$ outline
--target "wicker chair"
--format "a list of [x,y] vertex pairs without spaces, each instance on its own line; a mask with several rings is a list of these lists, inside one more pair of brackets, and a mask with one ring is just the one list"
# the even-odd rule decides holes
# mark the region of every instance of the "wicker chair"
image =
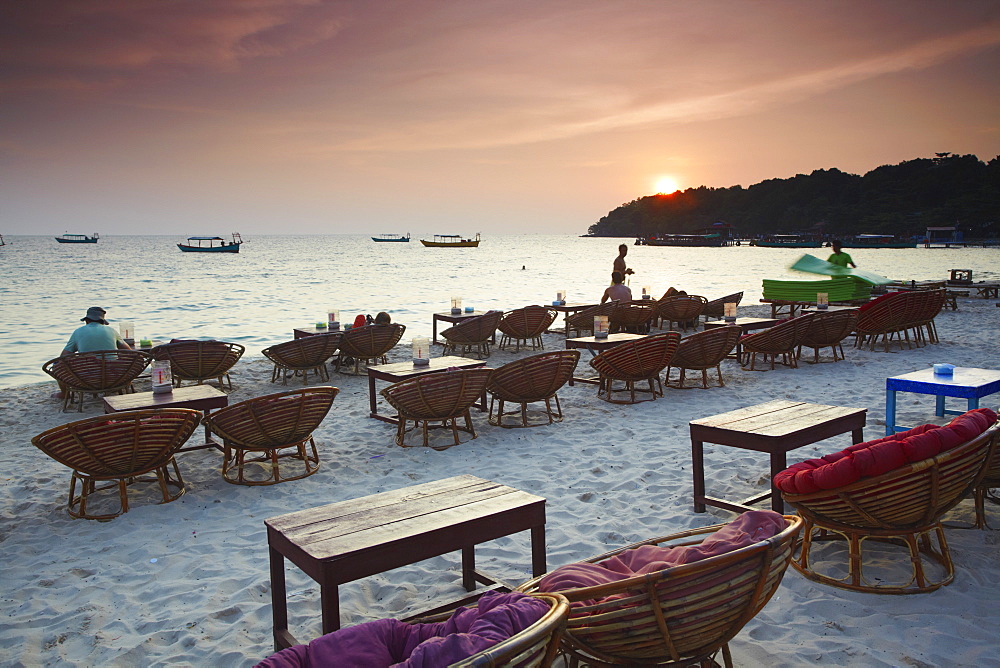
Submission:
[[[458,431],[464,431],[476,439],[476,433],[471,421],[470,407],[479,399],[484,397],[486,385],[493,370],[480,368],[473,368],[422,375],[399,382],[382,390],[381,394],[398,412],[398,425],[395,443],[402,447],[412,447],[406,443],[407,423],[411,421],[415,424],[410,432],[422,427],[423,446],[441,450],[460,444]],[[433,428],[450,428],[455,442],[451,445],[429,446],[429,430]],[[465,420],[465,427],[458,427],[457,420],[463,416]],[[431,422],[440,422],[432,427]]]
[[[162,503],[173,501],[184,493],[184,484],[173,455],[198,427],[203,414],[191,409],[167,408],[162,409],[120,412],[110,416],[104,415],[62,425],[46,431],[34,437],[31,442],[48,456],[73,470],[69,492],[68,513],[75,518],[109,520],[129,510],[128,487],[136,483],[155,482],[162,496]],[[94,514],[88,511],[89,496],[108,489],[117,489],[119,503],[117,512]],[[75,494],[78,479],[81,483],[80,495]],[[102,503],[103,495],[94,502]],[[96,486],[104,481],[110,484]],[[143,477],[151,472],[153,477]]]
[[919,341],[924,342],[923,333],[926,329],[927,336],[926,341],[937,344],[939,341],[934,320],[944,306],[948,298],[946,289],[933,290],[919,291],[917,299],[918,304],[913,319],[915,332]]
[[782,364],[792,368],[797,368],[796,351],[802,337],[809,327],[814,314],[808,314],[780,322],[772,327],[744,336],[740,340],[743,358],[742,363],[745,370],[749,361],[749,370],[755,370],[756,355],[762,355],[766,361],[770,358],[770,367],[773,371],[778,356],[782,356]]
[[[802,519],[785,515],[786,528],[771,538],[727,553],[602,585],[560,591],[572,604],[562,643],[563,650],[576,662],[581,661],[590,666],[627,665],[692,665],[711,666],[716,655],[721,651],[725,665],[732,668],[728,643],[767,603],[778,588],[791,558],[795,540],[802,527]],[[694,545],[724,525],[715,525],[638,543],[587,560],[592,563],[602,561],[642,545]],[[541,577],[518,586],[517,591],[535,593]],[[683,540],[700,536],[698,540]]]
[[353,359],[353,374],[359,374],[362,360],[367,366],[373,362],[383,364],[388,362],[386,355],[401,339],[406,329],[404,325],[396,323],[371,325],[355,328],[345,331],[339,345],[340,353],[337,359],[336,372],[343,373],[342,368],[348,366],[347,358]]
[[850,335],[855,329],[859,315],[857,309],[851,309],[842,311],[824,312],[820,311],[813,314],[810,324],[801,335],[795,358],[800,360],[803,347],[813,348],[814,352],[814,364],[820,362],[820,349],[830,347],[833,354],[833,362],[845,359],[842,341]]
[[675,386],[679,389],[685,389],[685,370],[701,370],[703,388],[707,388],[707,370],[714,367],[718,374],[720,387],[724,386],[721,370],[721,363],[736,347],[742,331],[738,326],[713,327],[692,335],[682,340],[670,361],[667,371],[666,380],[670,386],[670,370],[676,367],[679,371],[679,377]]
[[598,305],[579,311],[572,315],[568,316],[566,320],[568,336],[581,336],[585,334],[593,335],[594,329],[594,318],[597,316],[608,316],[610,321],[610,316],[615,306],[616,301],[609,301],[602,304]]
[[557,312],[542,306],[533,305],[506,312],[498,323],[498,328],[501,333],[499,348],[503,351],[513,340],[515,347],[515,352],[519,351],[522,341],[527,348],[529,341],[533,350],[544,349],[542,336],[557,318]]
[[329,374],[325,365],[334,355],[340,345],[343,334],[338,332],[308,336],[281,343],[262,350],[262,354],[274,363],[271,382],[281,379],[283,384],[287,384],[287,380],[290,374],[294,376],[301,375],[304,384],[308,384],[309,373],[313,371],[319,380],[329,381]]
[[665,297],[656,303],[656,312],[661,324],[666,321],[668,328],[672,329],[675,322],[686,332],[689,324],[693,324],[697,329],[697,324],[707,302],[706,298],[696,295],[675,296]]
[[744,294],[742,291],[706,302],[702,310],[702,314],[707,320],[710,318],[721,318],[725,316],[724,307],[725,303],[733,303],[738,305],[742,299]]
[[43,371],[58,381],[64,397],[63,408],[64,413],[71,405],[77,405],[78,412],[82,412],[84,398],[87,393],[98,394],[133,392],[132,382],[148,367],[152,360],[151,355],[140,351],[118,349],[112,350],[70,354],[50,360],[43,365]]
[[[620,344],[597,355],[589,363],[599,374],[598,397],[612,403],[629,404],[637,403],[635,386],[637,382],[648,381],[649,390],[637,390],[641,392],[649,392],[650,398],[638,401],[650,401],[663,394],[663,388],[659,374],[669,365],[673,355],[679,344],[680,334],[676,332],[669,332],[649,336]],[[615,393],[628,393],[629,399],[615,399]],[[623,381],[625,387],[614,389],[614,381]]]
[[445,340],[444,347],[444,355],[454,354],[467,355],[474,351],[479,360],[490,356],[490,344],[494,339],[498,324],[503,315],[503,311],[490,311],[483,315],[464,320],[440,333]]
[[[557,392],[571,378],[580,356],[579,350],[564,350],[539,354],[511,362],[493,371],[486,388],[491,395],[489,421],[493,425],[507,428],[537,426],[563,420]],[[527,403],[544,401],[547,422],[528,425]],[[518,415],[522,416],[519,424],[504,424],[504,415]],[[504,401],[521,405],[519,410],[504,412]],[[550,399],[555,401],[555,412],[551,408]]]
[[[312,434],[327,416],[339,391],[336,387],[311,387],[257,397],[219,410],[204,419],[206,426],[223,438],[224,452],[222,475],[227,482],[245,485],[271,485],[310,476],[319,470],[319,456]],[[301,471],[288,475],[288,464],[282,464],[282,459],[302,463]],[[264,477],[252,477],[254,472],[264,472]],[[260,464],[259,468],[247,465]],[[247,458],[256,452],[256,457]]]
[[985,502],[988,500],[995,504],[1000,504],[1000,500],[995,492],[1000,486],[1000,443],[995,448],[991,459],[985,467],[985,471],[980,483],[974,488],[974,498],[976,518],[975,528],[986,529],[991,529],[986,519]]
[[[942,515],[956,505],[980,483],[991,455],[996,450],[1000,426],[995,425],[979,436],[933,457],[901,466],[884,474],[862,479],[842,487],[806,494],[782,493],[784,500],[794,506],[805,522],[803,542],[792,565],[809,579],[844,589],[874,593],[905,594],[933,591],[952,582],[955,572],[941,522]],[[902,545],[908,549],[909,560],[887,557],[884,552],[877,559],[884,563],[910,563],[910,578],[904,582],[886,582],[887,577],[878,578],[880,582],[867,579],[864,572],[865,547],[874,543]],[[847,541],[846,568],[828,558],[818,562],[813,560],[813,550],[818,542]],[[943,576],[934,580],[924,567],[922,555],[943,566]],[[932,544],[932,536],[937,538],[937,551]]]
[[650,330],[650,325],[656,314],[656,308],[655,303],[648,300],[636,300],[632,301],[616,301],[609,318],[610,333],[625,332],[639,334],[647,334]]
[[209,379],[216,379],[223,389],[227,380],[231,390],[232,384],[229,371],[243,355],[245,348],[241,344],[213,341],[183,340],[157,346],[150,351],[155,361],[169,360],[173,381],[175,386],[180,387],[183,381],[195,381],[198,385]]

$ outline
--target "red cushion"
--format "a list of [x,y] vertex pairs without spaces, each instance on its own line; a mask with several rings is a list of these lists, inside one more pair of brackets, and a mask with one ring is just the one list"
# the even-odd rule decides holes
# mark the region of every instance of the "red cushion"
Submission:
[[929,458],[969,441],[985,431],[998,420],[996,413],[986,407],[970,411],[955,418],[945,427],[929,424],[871,441],[853,445],[842,451],[792,465],[775,476],[774,484],[780,491],[795,494],[805,494],[846,486],[862,478],[877,476],[907,464]]
[[869,301],[859,307],[859,312],[863,312],[871,308],[876,304],[882,301],[893,298],[901,294],[905,294],[906,293],[894,292],[889,292]]

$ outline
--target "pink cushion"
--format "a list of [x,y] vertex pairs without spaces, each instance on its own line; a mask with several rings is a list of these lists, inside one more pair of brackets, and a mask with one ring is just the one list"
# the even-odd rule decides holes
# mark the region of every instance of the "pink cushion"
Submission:
[[843,487],[863,478],[877,476],[910,463],[923,460],[951,449],[980,435],[996,422],[998,415],[988,408],[979,408],[958,416],[945,426],[927,424],[875,440],[853,445],[842,451],[792,465],[775,476],[774,484],[780,491],[795,494],[804,494]]

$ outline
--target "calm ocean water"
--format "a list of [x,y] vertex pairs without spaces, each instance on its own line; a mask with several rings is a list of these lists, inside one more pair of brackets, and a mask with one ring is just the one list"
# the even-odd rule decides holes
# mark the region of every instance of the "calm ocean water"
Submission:
[[[486,236],[478,249],[425,249],[419,242],[376,244],[367,236],[250,236],[239,254],[182,254],[175,245],[181,238],[162,236],[108,236],[95,245],[58,245],[51,236],[8,236],[0,252],[0,386],[13,386],[48,380],[40,365],[58,354],[89,305],[105,307],[110,322],[134,321],[137,338],[215,338],[244,344],[249,355],[292,337],[292,328],[324,320],[327,307],[339,308],[343,321],[351,322],[356,314],[386,311],[408,327],[404,339],[431,333],[431,313],[448,309],[451,295],[460,295],[466,307],[506,309],[537,303],[550,303],[558,290],[567,290],[569,302],[597,301],[607,285],[619,242],[629,243],[628,265],[636,270],[630,284],[636,296],[647,285],[657,297],[671,285],[710,298],[745,290],[744,304],[758,303],[762,278],[808,280],[810,275],[787,272],[787,267],[806,252],[825,259],[829,249],[711,248],[675,248],[632,246],[632,240],[538,235]],[[917,249],[849,250],[859,267],[900,280],[945,279],[952,268],[972,269],[974,280],[1000,280],[1000,249]]]

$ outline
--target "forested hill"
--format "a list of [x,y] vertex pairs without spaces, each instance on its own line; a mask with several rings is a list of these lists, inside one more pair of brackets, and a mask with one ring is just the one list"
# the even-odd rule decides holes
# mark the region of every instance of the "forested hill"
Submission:
[[892,234],[902,236],[923,236],[928,226],[959,226],[967,239],[1000,237],[1000,156],[985,164],[974,155],[938,154],[937,158],[909,160],[896,165],[883,165],[861,176],[830,168],[786,179],[772,179],[744,188],[740,185],[727,188],[697,187],[667,195],[647,196],[619,206],[588,228],[591,236],[649,236],[654,234],[694,233],[721,221],[731,224],[742,238],[762,234],[807,232],[840,235],[863,234]]

